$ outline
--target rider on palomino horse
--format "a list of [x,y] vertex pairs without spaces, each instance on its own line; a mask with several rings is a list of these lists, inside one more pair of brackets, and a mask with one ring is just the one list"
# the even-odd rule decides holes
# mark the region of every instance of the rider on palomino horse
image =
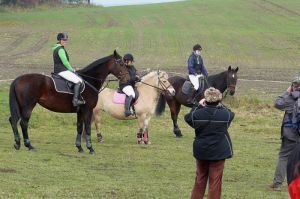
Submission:
[[[189,78],[191,82],[198,94],[201,94],[203,88],[199,88],[199,80],[204,80],[204,78],[207,78],[208,74],[207,70],[203,62],[203,60],[200,54],[202,47],[198,44],[197,44],[193,46],[193,51],[191,55],[189,56],[188,61],[188,70]],[[194,103],[195,94],[191,94],[189,97],[188,101],[189,101],[192,103]]]
[[142,80],[136,74],[137,71],[133,64],[134,60],[134,58],[132,54],[125,54],[123,58],[123,60],[129,74],[130,79],[124,79],[122,82],[120,79],[119,84],[119,88],[126,94],[125,105],[125,116],[127,117],[133,114],[133,113],[130,109],[130,108],[132,104],[133,100],[135,100],[136,96],[134,89],[135,87],[135,83]]
[[53,53],[54,69],[54,73],[69,81],[74,83],[74,94],[72,102],[74,107],[84,104],[84,102],[83,101],[79,99],[79,94],[81,86],[83,82],[83,81],[75,72],[75,70],[71,65],[69,61],[69,57],[67,51],[65,50],[65,46],[67,43],[68,39],[68,35],[65,33],[58,33],[57,37],[57,41],[58,41],[52,48]]

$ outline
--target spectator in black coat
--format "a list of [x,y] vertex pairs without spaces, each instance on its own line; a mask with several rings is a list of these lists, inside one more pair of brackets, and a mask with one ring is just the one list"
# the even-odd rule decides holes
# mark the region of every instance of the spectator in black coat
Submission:
[[212,87],[206,90],[204,94],[205,98],[200,101],[200,105],[192,109],[191,112],[185,115],[185,120],[191,127],[195,129],[195,139],[193,145],[193,154],[196,160],[196,177],[191,196],[192,199],[201,199],[204,197],[207,181],[209,182],[208,199],[216,199],[221,198],[221,193],[222,179],[225,161],[225,159],[231,158],[233,154],[231,140],[228,133],[229,126],[234,117],[234,113],[219,103],[222,101],[222,95],[219,90]]

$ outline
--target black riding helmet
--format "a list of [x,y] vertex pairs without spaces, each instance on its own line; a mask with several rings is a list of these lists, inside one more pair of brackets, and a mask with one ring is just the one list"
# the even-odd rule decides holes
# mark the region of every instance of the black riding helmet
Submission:
[[197,44],[193,46],[193,51],[200,50],[202,50],[202,48],[200,44]]
[[123,57],[123,61],[125,62],[126,61],[132,61],[133,63],[134,59],[134,58],[132,54],[128,53],[127,55],[126,53]]
[[57,39],[58,41],[63,40],[68,40],[68,35],[65,33],[58,33],[57,35]]

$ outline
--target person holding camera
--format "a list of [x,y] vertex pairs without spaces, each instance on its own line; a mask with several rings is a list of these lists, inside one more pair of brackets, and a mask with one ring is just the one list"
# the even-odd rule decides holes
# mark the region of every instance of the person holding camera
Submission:
[[273,182],[270,187],[276,191],[280,191],[282,184],[285,179],[287,170],[287,165],[288,157],[300,141],[300,137],[299,133],[300,127],[300,76],[297,76],[292,82],[292,83],[284,93],[276,98],[275,103],[275,108],[276,108],[282,111],[285,111],[281,127],[281,145],[279,153],[278,158],[277,164],[274,176]]
[[196,177],[194,186],[191,195],[191,199],[202,199],[204,196],[207,183],[209,183],[208,195],[208,199],[217,199],[221,198],[222,177],[224,168],[225,160],[232,157],[233,153],[231,140],[228,131],[230,124],[234,117],[234,113],[221,104],[222,96],[219,90],[212,87],[205,90],[204,95],[205,98],[200,101],[199,106],[194,106],[190,113],[185,116],[185,120],[191,127],[195,129],[195,138],[193,144],[193,154],[196,160]]

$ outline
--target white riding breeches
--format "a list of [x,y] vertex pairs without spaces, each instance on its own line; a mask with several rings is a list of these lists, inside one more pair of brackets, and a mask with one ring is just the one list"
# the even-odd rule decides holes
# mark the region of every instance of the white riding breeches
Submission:
[[200,74],[199,76],[198,74],[196,75],[190,74],[189,77],[190,80],[193,85],[195,90],[198,90],[199,86],[199,78],[204,75]]
[[125,86],[122,90],[127,96],[131,96],[129,95],[133,96],[134,99],[135,97],[135,93],[133,87],[129,85]]
[[84,81],[78,76],[74,73],[68,70],[67,71],[63,71],[57,74],[67,80],[72,82],[76,84],[81,83]]

